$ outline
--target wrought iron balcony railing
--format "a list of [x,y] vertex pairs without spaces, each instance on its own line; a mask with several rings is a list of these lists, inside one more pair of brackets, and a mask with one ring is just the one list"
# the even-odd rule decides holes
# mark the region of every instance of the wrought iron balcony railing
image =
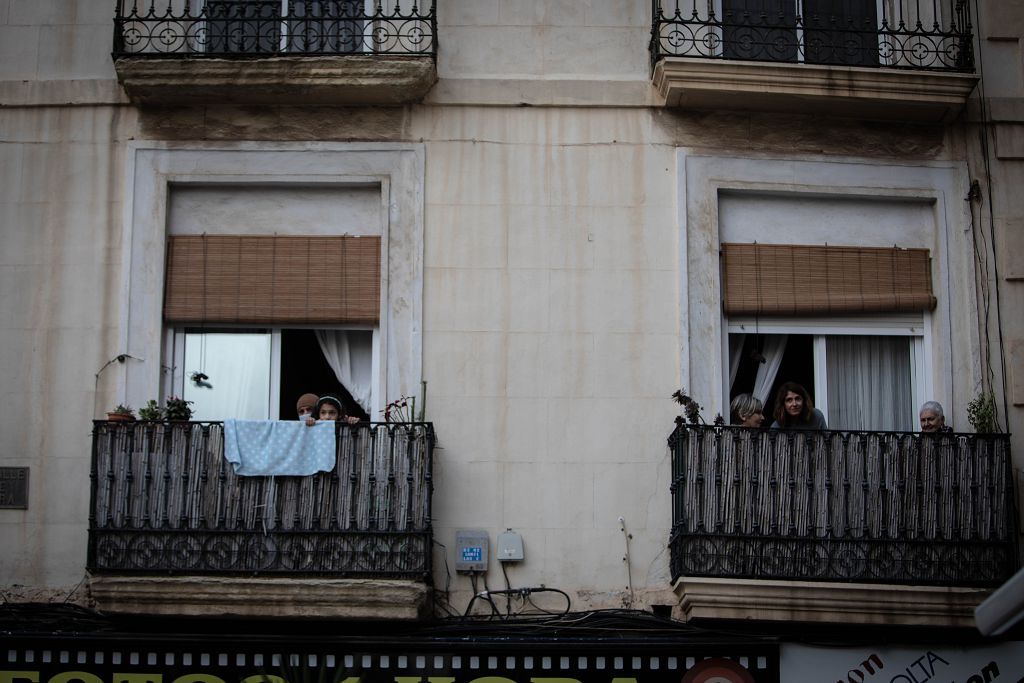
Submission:
[[967,0],[897,0],[878,3],[873,2],[839,3],[829,0],[653,0],[653,23],[650,49],[654,63],[664,57],[689,57],[907,69],[965,72],[974,71],[972,24]]
[[337,458],[334,470],[303,477],[239,477],[224,457],[223,423],[94,422],[88,568],[95,574],[224,574],[429,579],[431,567],[431,472],[434,435],[431,423],[337,425]]
[[886,432],[763,432],[740,427],[691,426],[680,421],[669,440],[673,470],[673,524],[670,542],[672,579],[689,576],[911,584],[953,586],[995,586],[1013,574],[1017,565],[1016,522],[1008,437],[1004,435],[960,434],[929,435]]
[[435,0],[373,0],[372,5],[362,0],[116,0],[113,56],[229,57],[236,58],[296,55],[436,55],[436,21]]

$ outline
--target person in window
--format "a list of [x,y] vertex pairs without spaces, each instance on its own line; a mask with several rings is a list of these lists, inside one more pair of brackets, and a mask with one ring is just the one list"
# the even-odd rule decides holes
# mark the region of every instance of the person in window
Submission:
[[747,427],[756,428],[760,428],[764,422],[763,405],[760,400],[748,393],[744,393],[734,397],[730,404],[730,420],[731,424]]
[[317,395],[310,393],[306,393],[299,397],[296,406],[298,418],[300,420],[305,420],[313,416],[313,412],[317,405],[319,398]]
[[793,382],[787,382],[780,386],[776,395],[774,413],[775,421],[771,424],[771,429],[797,430],[824,430],[828,429],[824,416],[820,411],[814,408],[807,390],[800,384]]
[[355,424],[359,422],[359,417],[347,416],[342,403],[339,399],[333,396],[327,395],[320,397],[316,404],[316,419],[311,417],[307,419],[307,425],[311,426],[318,421],[344,421],[349,424]]
[[936,401],[927,401],[921,407],[919,413],[919,420],[921,431],[925,433],[950,433],[954,430],[945,424],[944,412],[941,404]]

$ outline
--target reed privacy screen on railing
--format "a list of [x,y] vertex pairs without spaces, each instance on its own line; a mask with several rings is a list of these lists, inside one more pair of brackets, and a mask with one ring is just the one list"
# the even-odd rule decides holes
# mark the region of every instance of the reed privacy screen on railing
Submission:
[[229,574],[277,574],[429,579],[431,555],[431,469],[434,435],[431,423],[366,423],[337,425],[337,460],[334,470],[303,477],[238,477],[225,458],[222,423],[98,423],[94,423],[89,555],[88,568],[95,573]]
[[888,432],[789,432],[688,425],[680,421],[669,440],[673,466],[673,525],[670,543],[673,580],[685,576],[925,584],[955,586],[996,586],[1016,569],[1016,529],[1008,437],[1004,435],[944,434],[930,435]]

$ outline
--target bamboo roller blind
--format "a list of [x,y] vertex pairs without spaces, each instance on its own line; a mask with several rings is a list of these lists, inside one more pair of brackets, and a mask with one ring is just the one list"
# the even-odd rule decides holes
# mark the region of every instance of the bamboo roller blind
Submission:
[[935,309],[936,303],[932,288],[929,250],[921,249],[723,243],[722,248],[724,307],[726,315],[751,314],[804,315],[830,313],[919,311]]
[[380,292],[380,236],[263,236],[170,236],[167,253],[164,317],[169,322],[282,323],[373,323],[378,321]]

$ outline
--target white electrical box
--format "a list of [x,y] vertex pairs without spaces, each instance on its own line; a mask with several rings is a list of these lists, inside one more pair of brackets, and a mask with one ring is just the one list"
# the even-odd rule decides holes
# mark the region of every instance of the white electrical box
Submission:
[[456,555],[455,568],[457,572],[487,572],[489,549],[489,537],[486,531],[480,530],[456,530]]
[[499,562],[511,562],[524,560],[524,550],[522,538],[520,534],[509,529],[497,536],[497,546],[496,554]]

